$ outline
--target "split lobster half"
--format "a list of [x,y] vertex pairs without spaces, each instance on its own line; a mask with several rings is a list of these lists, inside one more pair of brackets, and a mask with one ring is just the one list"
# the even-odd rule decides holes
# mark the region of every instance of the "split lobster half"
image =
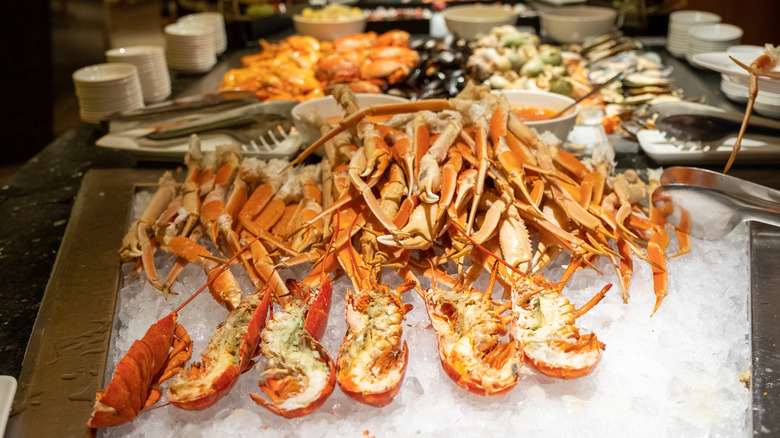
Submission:
[[202,410],[210,407],[229,393],[242,373],[248,370],[253,364],[252,358],[254,357],[260,341],[260,335],[265,325],[271,298],[270,288],[266,288],[261,300],[260,294],[250,295],[244,298],[237,308],[231,312],[226,321],[213,335],[200,363],[194,365],[178,374],[168,388],[167,398],[172,405],[185,410]]
[[319,341],[323,335],[331,302],[332,288],[330,280],[325,275],[318,290],[291,279],[287,279],[287,287],[294,297],[281,312],[276,312],[268,323],[262,338],[261,353],[268,361],[266,370],[262,373],[258,385],[265,396],[253,393],[249,395],[254,401],[274,414],[287,418],[294,418],[309,414],[322,406],[334,390],[336,382],[336,367],[327,351]]
[[444,371],[456,384],[472,393],[483,396],[492,396],[507,393],[517,384],[521,376],[522,360],[522,353],[516,340],[504,342],[500,340],[500,336],[506,334],[506,328],[488,296],[480,291],[458,284],[455,288],[448,290],[435,286],[425,291],[425,303],[438,339],[439,352]]
[[116,426],[132,421],[141,411],[157,402],[161,395],[159,385],[180,371],[183,365],[191,356],[192,343],[185,329],[177,323],[177,314],[173,312],[163,318],[149,328],[143,338],[134,342],[126,354],[117,365],[113,377],[106,389],[97,393],[93,413],[87,424],[91,428],[96,428]]
[[355,291],[346,291],[345,306],[347,330],[340,347],[337,360],[338,370],[338,382],[341,389],[347,396],[361,403],[377,407],[388,405],[398,393],[404,378],[408,357],[408,348],[406,342],[402,340],[402,324],[408,307],[402,303],[401,294],[415,286],[414,282],[407,282],[394,289],[378,282],[376,272],[367,266],[349,241],[339,252],[339,261],[353,283]]
[[583,334],[574,324],[575,320],[601,300],[612,285],[608,284],[593,298],[578,310],[561,293],[563,286],[579,264],[572,262],[559,283],[551,283],[540,275],[532,277],[521,277],[512,285],[512,314],[511,335],[521,343],[526,363],[538,372],[551,377],[563,379],[572,379],[582,377],[591,373],[601,359],[601,351],[606,347],[593,333]]

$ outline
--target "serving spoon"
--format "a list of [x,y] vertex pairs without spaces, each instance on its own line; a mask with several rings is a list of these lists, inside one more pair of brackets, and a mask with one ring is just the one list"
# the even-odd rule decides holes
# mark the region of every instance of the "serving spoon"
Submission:
[[[669,138],[674,138],[680,141],[714,142],[738,133],[742,123],[730,119],[711,115],[691,114],[676,114],[662,118],[655,123],[655,127]],[[751,123],[747,127],[746,134],[773,136],[780,137],[780,129]]]
[[550,119],[556,118],[562,115],[568,111],[573,108],[582,101],[596,94],[602,89],[616,80],[620,79],[624,76],[626,72],[620,72],[605,82],[599,85],[594,88],[588,93],[575,100],[574,102],[566,107],[562,110],[550,117]]

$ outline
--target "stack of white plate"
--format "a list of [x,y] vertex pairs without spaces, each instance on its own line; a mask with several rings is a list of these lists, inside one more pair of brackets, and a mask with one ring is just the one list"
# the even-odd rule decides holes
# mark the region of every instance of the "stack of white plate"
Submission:
[[716,52],[725,51],[730,47],[739,44],[744,31],[739,27],[731,24],[719,23],[718,24],[702,25],[692,27],[689,31],[689,36],[687,49],[685,53],[686,59],[693,64],[693,56],[699,53]]
[[200,12],[186,15],[178,19],[178,22],[187,25],[198,27],[207,27],[211,26],[214,30],[215,49],[217,55],[223,54],[227,49],[227,37],[224,17],[221,13],[215,12]]
[[137,68],[145,104],[160,102],[164,100],[171,94],[171,81],[165,55],[165,49],[161,46],[128,46],[130,47],[113,48],[105,52],[107,61],[111,63],[122,62],[134,64]]
[[84,67],[74,72],[72,76],[80,109],[80,118],[87,123],[97,123],[111,115],[144,107],[143,95],[136,65],[125,63],[106,63]]
[[[750,77],[748,72],[736,64],[732,58],[746,65],[750,65],[759,57],[765,54],[765,47],[753,45],[735,45],[723,51],[708,52],[696,54],[692,59],[695,64],[721,73],[720,89],[728,99],[743,104],[748,101]],[[755,112],[763,116],[780,119],[780,81],[762,76],[758,80],[758,92],[754,107]],[[780,67],[776,67],[773,71],[780,71]]]
[[748,99],[748,87],[745,86],[736,82],[731,81],[730,77],[722,73],[721,78],[722,78],[720,86],[721,90],[730,100],[740,103],[745,103]]
[[164,30],[166,43],[166,55],[168,66],[172,69],[185,73],[204,73],[209,71],[217,62],[214,34],[215,30],[213,26],[192,24],[176,22],[165,26]]
[[719,15],[709,12],[690,10],[683,10],[670,13],[666,48],[673,56],[680,57],[684,57],[687,52],[689,35],[688,33],[692,26],[720,23],[722,18]]
[[[754,111],[761,115],[772,118],[780,118],[780,94],[759,90],[756,100],[754,104]],[[730,77],[722,74],[721,89],[726,97],[733,101],[740,103],[747,103],[749,95],[749,88],[742,84],[732,81]]]

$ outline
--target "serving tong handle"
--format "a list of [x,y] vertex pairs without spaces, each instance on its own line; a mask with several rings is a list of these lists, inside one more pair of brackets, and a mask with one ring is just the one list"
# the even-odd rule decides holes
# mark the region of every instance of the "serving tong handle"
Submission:
[[259,102],[258,98],[253,92],[246,90],[225,90],[219,92],[183,97],[172,100],[149,105],[141,109],[114,115],[106,119],[106,121],[128,121],[153,119],[157,117],[184,113],[212,108],[228,109]]
[[178,128],[173,128],[152,132],[147,135],[148,138],[154,140],[164,140],[187,136],[191,134],[237,127],[244,125],[250,124],[254,122],[264,115],[253,114],[251,115],[239,115],[234,117],[213,119],[199,122]]

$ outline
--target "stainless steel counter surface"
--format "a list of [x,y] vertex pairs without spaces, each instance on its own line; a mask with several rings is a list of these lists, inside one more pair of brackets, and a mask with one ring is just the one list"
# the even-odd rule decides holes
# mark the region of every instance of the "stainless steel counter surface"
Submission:
[[756,223],[751,225],[750,251],[751,269],[750,275],[751,289],[751,329],[752,373],[751,387],[752,395],[752,417],[754,436],[778,436],[780,429],[780,295],[780,270],[778,266],[777,256],[780,251],[780,228]]

